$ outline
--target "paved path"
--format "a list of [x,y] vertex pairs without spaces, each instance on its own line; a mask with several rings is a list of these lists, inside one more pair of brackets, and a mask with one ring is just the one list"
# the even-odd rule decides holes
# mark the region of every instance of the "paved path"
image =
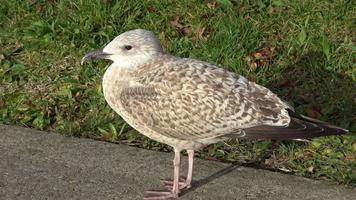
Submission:
[[[18,127],[0,125],[0,200],[31,199],[58,199],[62,200],[71,199],[121,199],[126,200],[141,199],[144,189],[156,189],[162,186],[159,179],[172,176],[172,162],[173,154],[150,151],[142,149],[87,139],[68,137],[53,133],[42,132]],[[216,162],[196,159],[195,172],[196,187],[185,193],[180,199],[206,200],[277,200],[281,199],[290,200],[305,200],[309,199],[334,200],[347,200],[356,199],[356,189],[279,173],[242,167]],[[184,170],[187,164],[184,156],[183,161]]]

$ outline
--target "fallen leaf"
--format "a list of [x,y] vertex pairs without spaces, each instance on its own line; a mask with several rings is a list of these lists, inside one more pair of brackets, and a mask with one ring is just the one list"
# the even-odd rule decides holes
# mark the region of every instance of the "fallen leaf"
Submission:
[[321,116],[320,111],[316,110],[314,107],[310,107],[310,106],[306,108],[305,111],[308,117],[314,118],[316,119],[320,119]]
[[185,36],[190,36],[191,34],[191,32],[189,28],[188,27],[184,27],[182,30],[182,34]]
[[253,54],[254,57],[259,60],[269,60],[273,58],[276,54],[277,52],[275,47],[266,47],[268,48],[264,48],[254,53]]
[[107,141],[111,140],[113,136],[113,135],[110,131],[109,133],[102,135],[102,139],[106,140]]
[[0,62],[5,59],[5,56],[2,54],[0,54]]
[[36,11],[39,13],[43,13],[45,9],[45,6],[41,4],[38,4],[36,7]]
[[208,3],[207,4],[208,8],[213,9],[211,10],[215,10],[217,5],[217,1],[215,0],[213,0]]
[[268,13],[270,15],[274,15],[280,13],[282,9],[278,7],[275,7],[271,6],[270,8],[269,6]]
[[245,60],[250,68],[250,69],[254,70],[260,67],[267,66],[277,54],[277,48],[273,47],[267,47],[252,53],[248,56],[245,59]]
[[190,32],[189,26],[185,25],[181,23],[180,22],[180,17],[178,16],[177,15],[173,21],[171,21],[171,23],[172,27],[176,29],[179,34],[183,36],[190,36],[191,34],[191,30]]
[[256,82],[257,80],[257,79],[256,75],[250,75],[248,78],[248,80],[252,82]]
[[1,99],[0,100],[0,109],[6,108],[5,107],[5,100]]
[[12,54],[17,53],[21,51],[22,51],[23,48],[23,44],[17,41],[15,43],[15,48],[12,52]]
[[257,69],[257,64],[253,59],[251,56],[247,56],[246,58],[245,56],[245,60],[250,69],[254,70]]
[[206,28],[205,27],[201,27],[199,26],[197,33],[198,37],[201,38],[205,39],[204,34]]
[[345,156],[345,160],[347,161],[350,161],[351,162],[355,160],[355,159],[354,155],[348,154]]
[[152,6],[150,7],[148,7],[148,11],[151,13],[156,13],[158,11],[156,7]]
[[175,28],[183,28],[181,27],[184,25],[180,24],[179,20],[180,22],[180,17],[179,16],[175,16],[175,19],[172,21],[171,22],[172,27]]
[[307,171],[311,173],[313,173],[314,169],[314,168],[315,167],[311,166],[307,168]]

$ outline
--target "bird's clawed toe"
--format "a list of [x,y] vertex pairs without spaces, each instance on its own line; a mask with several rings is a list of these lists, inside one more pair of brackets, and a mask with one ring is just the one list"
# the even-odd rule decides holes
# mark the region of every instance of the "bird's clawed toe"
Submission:
[[[184,179],[180,178],[179,181],[179,190],[189,189],[191,187],[191,183],[189,183]],[[165,179],[161,180],[161,181],[167,189],[171,190],[173,187],[173,180],[168,179]]]

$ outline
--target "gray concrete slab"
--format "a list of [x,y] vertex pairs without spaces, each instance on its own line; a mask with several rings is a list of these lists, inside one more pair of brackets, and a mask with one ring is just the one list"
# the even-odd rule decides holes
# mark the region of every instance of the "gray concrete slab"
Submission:
[[[66,137],[58,134],[44,132],[13,126],[0,125],[0,199],[37,199],[122,199],[126,200],[137,199],[142,199],[143,191],[151,189],[163,188],[160,179],[172,177],[172,164],[173,154],[150,151],[138,148],[81,138]],[[198,186],[194,187],[179,198],[181,199],[208,200],[232,200],[236,199],[243,200],[275,200],[279,199],[294,200],[309,200],[313,199],[334,200],[347,200],[356,199],[356,189],[352,188],[280,173],[235,166],[218,162],[196,159],[195,171],[194,177]],[[183,164],[184,172],[187,165],[185,157],[183,157]]]

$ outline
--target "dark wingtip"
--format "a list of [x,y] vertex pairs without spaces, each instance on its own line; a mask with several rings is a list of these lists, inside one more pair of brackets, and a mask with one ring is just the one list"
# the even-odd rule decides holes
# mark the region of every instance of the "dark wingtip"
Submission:
[[346,129],[342,128],[311,118],[301,115],[297,114],[292,111],[288,110],[291,117],[291,122],[287,127],[269,126],[264,125],[256,127],[249,128],[244,130],[246,134],[246,137],[252,138],[263,139],[308,139],[316,137],[347,134],[349,131]]

